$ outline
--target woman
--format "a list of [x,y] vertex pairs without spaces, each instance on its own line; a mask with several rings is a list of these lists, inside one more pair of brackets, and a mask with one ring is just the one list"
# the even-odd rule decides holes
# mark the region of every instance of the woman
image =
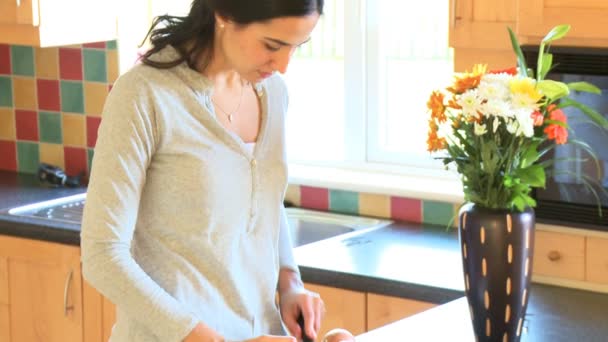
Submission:
[[282,203],[287,177],[284,149],[284,115],[287,108],[287,93],[284,82],[275,72],[285,72],[291,56],[297,46],[307,41],[322,12],[323,0],[194,0],[188,17],[161,16],[156,20],[151,30],[152,48],[143,56],[142,63],[120,77],[107,98],[95,152],[81,234],[83,271],[86,279],[117,306],[117,321],[112,332],[112,341],[296,341],[286,330],[299,339],[303,336],[297,322],[298,315],[303,315],[306,335],[316,338],[324,305],[318,295],[304,289],[293,255],[285,213]]

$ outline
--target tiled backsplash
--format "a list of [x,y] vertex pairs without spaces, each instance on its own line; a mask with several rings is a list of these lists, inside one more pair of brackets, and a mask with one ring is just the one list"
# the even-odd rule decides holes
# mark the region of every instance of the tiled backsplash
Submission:
[[288,187],[285,199],[295,206],[311,209],[384,218],[388,218],[399,221],[406,221],[418,223],[425,223],[445,227],[457,225],[458,204],[409,198],[379,194],[372,194],[304,186],[291,184]]
[[68,174],[73,175],[89,170],[101,117],[103,105],[110,88],[118,76],[118,59],[115,41],[110,41],[62,47],[44,48],[14,45],[0,45],[0,169],[25,173],[35,173],[40,162],[50,163],[65,169]]

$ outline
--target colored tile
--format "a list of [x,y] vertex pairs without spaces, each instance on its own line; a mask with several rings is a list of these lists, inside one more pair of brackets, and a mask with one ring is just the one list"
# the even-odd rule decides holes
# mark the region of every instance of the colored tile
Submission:
[[70,176],[75,176],[81,173],[86,173],[87,167],[87,162],[88,158],[87,149],[83,148],[71,147],[64,147],[65,165],[65,173]]
[[94,156],[94,149],[92,148],[88,148],[87,151],[87,158],[88,166],[87,171],[89,175],[90,173],[92,168]]
[[65,168],[64,150],[63,145],[59,144],[45,143],[40,143],[39,147],[40,151],[40,162],[49,164],[57,166],[63,169]]
[[61,91],[61,112],[79,113],[84,114],[84,91],[82,82],[68,81],[63,81],[63,79],[60,83]]
[[106,48],[109,50],[117,50],[117,41],[115,40],[110,41],[106,42]]
[[11,52],[12,72],[14,75],[27,76],[35,76],[34,55],[34,51],[33,47],[29,46],[11,45]]
[[424,223],[440,225],[446,227],[452,223],[451,221],[454,219],[454,213],[453,204],[451,203],[432,201],[423,201],[423,221]]
[[107,84],[100,83],[84,82],[84,89],[85,109],[86,115],[101,116],[106,98],[108,94]]
[[301,206],[304,208],[315,209],[325,211],[327,211],[329,207],[329,193],[328,189],[319,188],[315,187],[301,186]]
[[109,50],[106,52],[107,72],[107,82],[111,83],[115,82],[119,75],[118,56],[118,52],[115,50]]
[[62,133],[62,118],[60,113],[50,112],[39,112],[39,118],[40,140],[42,142],[57,144],[63,144]]
[[13,108],[0,108],[0,139],[7,140],[16,140],[16,131],[15,114]]
[[0,156],[2,156],[0,159],[0,169],[3,170],[13,171],[17,171],[17,156],[16,145],[15,141],[0,140]]
[[60,88],[58,80],[49,80],[37,79],[37,90],[38,106],[39,110],[53,111],[57,112],[61,110],[60,99]]
[[86,81],[102,82],[107,83],[107,73],[106,52],[102,50],[88,49],[83,49],[84,69],[84,77]]
[[65,146],[86,147],[86,133],[85,116],[75,114],[71,114],[64,113],[62,116],[63,138],[63,142]]
[[290,185],[292,184],[288,185],[285,193],[284,200],[291,203],[293,205],[297,207],[301,207],[301,203],[300,198],[301,198],[300,187],[299,185]]
[[76,80],[81,81],[83,78],[83,62],[82,51],[81,49],[65,48],[59,48],[59,62],[60,78],[63,80]]
[[340,190],[329,190],[329,207],[330,211],[335,212],[339,212],[344,213],[353,214],[357,215],[359,207],[358,197],[359,197],[357,192],[348,191]]
[[24,173],[36,174],[39,166],[39,148],[38,143],[32,142],[27,142],[17,141],[17,151],[18,171]]
[[422,222],[422,204],[421,200],[401,197],[391,197],[391,218],[395,220],[413,222],[418,223]]
[[9,45],[4,44],[0,44],[0,74],[3,74],[8,75],[12,73],[11,62],[10,56],[11,57],[10,49]]
[[97,117],[87,116],[86,119],[87,143],[87,147],[91,147],[91,148],[95,147],[96,142],[98,134],[98,129],[101,122],[101,118]]
[[36,89],[36,83],[35,79],[31,78],[19,77],[13,77],[14,106],[16,109],[35,110],[38,108],[37,102]]
[[82,47],[85,48],[90,48],[105,49],[106,47],[106,42],[94,42],[92,43],[86,43],[82,44]]
[[18,140],[39,141],[38,122],[38,116],[36,111],[20,110],[15,110],[16,130],[16,135]]
[[359,214],[365,216],[369,216],[385,218],[390,218],[391,204],[390,197],[386,195],[376,194],[361,193],[359,196]]
[[48,48],[36,48],[35,52],[36,70],[36,74],[37,78],[54,79],[59,79],[59,65],[58,48],[54,47]]
[[13,99],[12,80],[10,77],[0,76],[0,106],[7,107],[13,107]]

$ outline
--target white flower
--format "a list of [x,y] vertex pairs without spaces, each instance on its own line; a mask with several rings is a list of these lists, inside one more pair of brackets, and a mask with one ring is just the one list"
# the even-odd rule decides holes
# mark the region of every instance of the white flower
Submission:
[[474,124],[474,134],[478,136],[485,135],[483,134],[487,133],[486,125],[484,124],[478,124],[476,121]]
[[457,102],[462,108],[462,112],[465,117],[473,117],[477,118],[479,113],[482,109],[482,103],[481,99],[477,95],[478,93],[476,89],[472,89],[467,91],[461,95]]
[[523,135],[527,137],[532,137],[534,134],[534,121],[532,117],[532,111],[523,109],[516,111],[515,116],[518,123],[518,128],[517,135]]
[[497,133],[496,132],[500,125],[500,119],[498,117],[494,117],[493,124],[493,133]]
[[510,94],[509,83],[510,75],[506,74],[485,74],[482,78],[478,87],[479,97],[489,100],[507,100]]
[[504,117],[504,118],[513,116],[513,111],[509,102],[499,99],[488,99],[488,101],[482,105],[483,107],[482,111],[485,115],[489,116]]

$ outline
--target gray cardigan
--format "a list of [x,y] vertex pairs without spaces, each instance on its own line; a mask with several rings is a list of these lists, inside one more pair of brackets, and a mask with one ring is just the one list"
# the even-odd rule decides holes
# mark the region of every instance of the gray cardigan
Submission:
[[[287,91],[282,79],[277,74],[255,86],[262,103],[262,125],[253,154],[239,137],[225,129],[216,119],[210,97],[213,89],[209,80],[183,64],[165,71],[140,64],[119,78],[107,98],[100,127],[83,218],[81,238],[83,273],[86,280],[117,305],[117,322],[113,329],[111,341],[160,341],[164,342],[181,341],[200,320],[230,340],[241,340],[265,334],[286,334],[275,301],[279,269],[285,267],[296,271],[285,213],[282,202],[287,180],[284,145],[284,116],[287,106]],[[161,61],[177,57],[175,49],[168,46],[154,57]]]

